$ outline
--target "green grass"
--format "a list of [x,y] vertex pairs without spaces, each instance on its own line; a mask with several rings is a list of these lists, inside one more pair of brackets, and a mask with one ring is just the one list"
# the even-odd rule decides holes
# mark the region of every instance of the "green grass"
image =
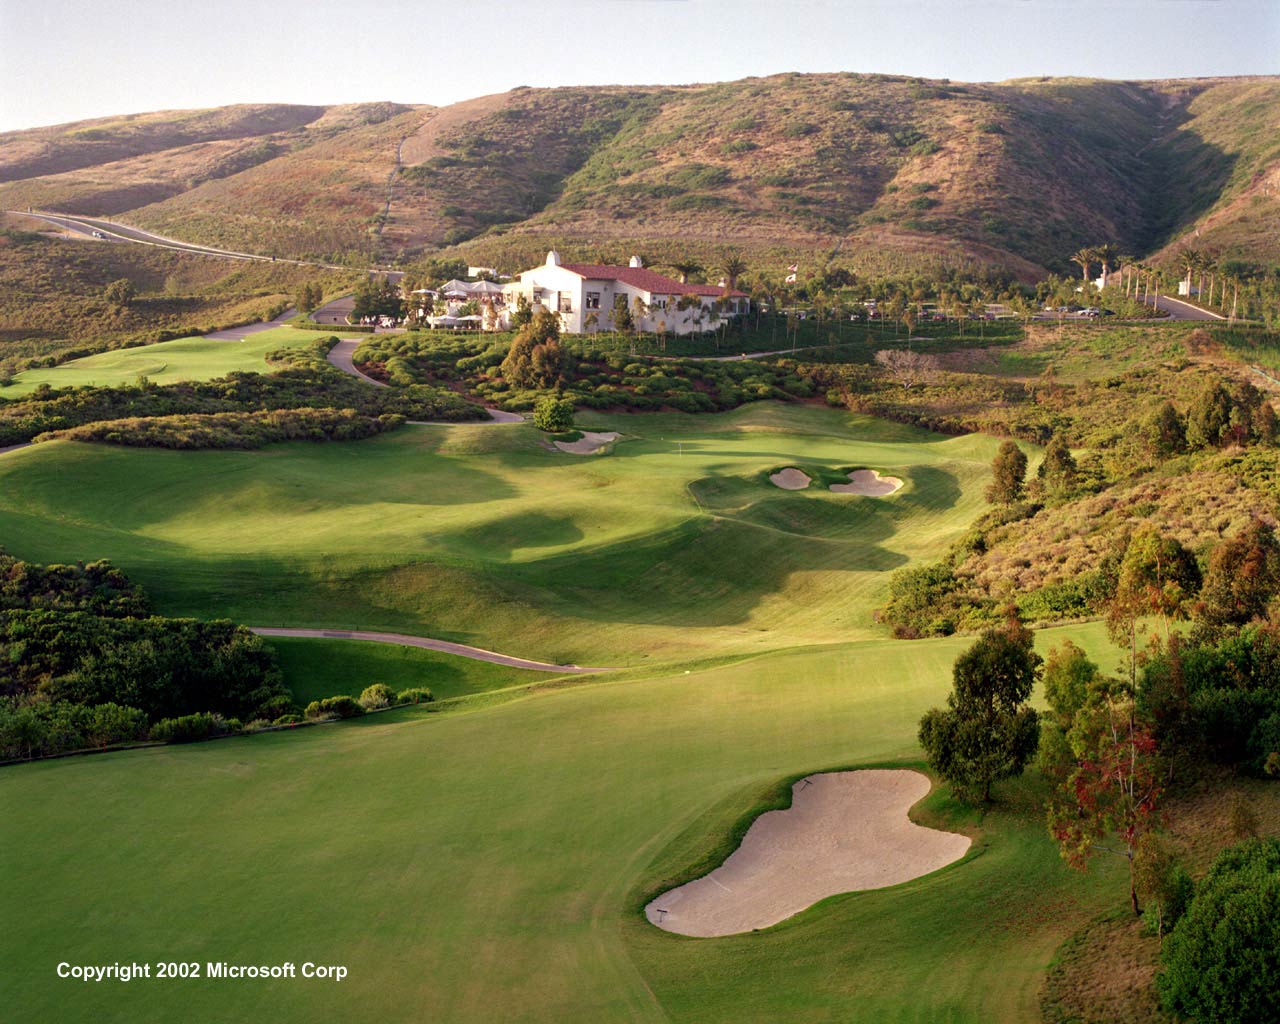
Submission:
[[16,375],[11,385],[0,388],[0,398],[13,399],[28,395],[43,383],[56,388],[92,385],[104,386],[133,384],[142,376],[159,385],[186,380],[207,380],[236,371],[267,371],[265,354],[276,349],[301,347],[316,341],[316,333],[288,328],[274,328],[237,341],[219,341],[197,336],[132,348],[113,350],[73,360],[55,367],[28,370]]
[[450,698],[554,678],[546,673],[521,670],[423,649],[360,641],[302,638],[272,637],[267,641],[276,651],[286,684],[300,704],[344,693],[358,698],[364,688],[376,682],[383,682],[398,690],[414,687],[429,687],[437,699]]
[[[3,959],[7,969],[6,1004],[19,1019],[65,1021],[201,1019],[511,1021],[1035,1021],[1042,971],[1060,942],[1101,907],[1123,900],[1123,882],[1113,865],[1081,877],[1062,866],[1034,807],[1032,782],[999,788],[1004,803],[979,825],[976,856],[915,882],[882,891],[835,897],[764,933],[714,940],[691,940],[650,929],[637,915],[636,900],[718,841],[779,779],[799,772],[862,764],[915,763],[917,717],[947,691],[949,666],[967,640],[879,641],[767,656],[693,672],[554,690],[469,713],[430,714],[420,707],[323,728],[5,769],[0,775]],[[343,984],[295,981],[81,983],[57,979],[56,964],[132,960],[344,963],[351,973]],[[933,798],[921,808],[926,820],[974,824]],[[1099,626],[1054,632],[1099,643]]]
[[[415,427],[356,444],[284,445],[253,453],[142,451],[57,442],[13,454],[0,461],[0,535],[15,556],[46,561],[109,557],[144,584],[165,613],[226,616],[251,624],[387,629],[434,636],[549,661],[612,665],[656,663],[880,636],[870,612],[883,593],[888,571],[940,553],[977,516],[996,441],[978,436],[951,438],[823,407],[762,403],[719,416],[583,416],[584,429],[619,429],[625,436],[608,456],[585,460],[547,449],[533,427]],[[791,464],[832,468],[865,464],[903,478],[907,486],[887,500],[776,489],[767,480],[768,471]]]

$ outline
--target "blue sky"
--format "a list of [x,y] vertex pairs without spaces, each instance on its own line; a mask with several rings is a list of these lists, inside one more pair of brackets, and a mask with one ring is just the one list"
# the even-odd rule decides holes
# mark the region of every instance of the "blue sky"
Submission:
[[590,0],[536,0],[520,3],[300,0],[164,0],[0,0],[0,131],[115,114],[249,102],[333,103],[385,99],[408,103],[444,104],[521,85],[664,84],[717,81],[789,71],[887,72],[976,82],[1037,75],[1078,75],[1124,79],[1280,73],[1280,0],[903,0]]

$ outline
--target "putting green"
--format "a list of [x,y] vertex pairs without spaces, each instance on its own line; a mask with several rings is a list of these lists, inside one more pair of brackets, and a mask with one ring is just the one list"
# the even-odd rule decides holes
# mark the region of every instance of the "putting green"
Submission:
[[302,347],[325,335],[282,326],[251,335],[242,340],[219,341],[196,336],[132,348],[111,350],[67,362],[55,367],[29,370],[16,375],[12,384],[0,387],[0,398],[15,399],[29,394],[43,383],[58,388],[94,385],[105,386],[133,384],[143,375],[154,383],[165,384],[187,380],[207,380],[236,371],[267,372],[266,353],[277,349]]
[[[382,629],[436,637],[558,663],[636,665],[881,636],[871,614],[891,570],[941,552],[977,516],[996,443],[984,437],[949,438],[832,409],[762,403],[717,416],[585,417],[591,427],[625,434],[608,458],[570,459],[546,447],[533,427],[413,427],[356,444],[280,445],[258,452],[174,452],[59,443],[10,454],[0,461],[0,533],[12,554],[44,561],[109,557],[144,584],[165,613],[228,617],[251,624]],[[797,463],[817,467],[876,464],[907,482],[892,501],[777,489],[767,479],[773,467]]]
[[[1000,787],[1003,804],[980,824],[931,799],[931,812],[977,835],[974,853],[962,862],[900,887],[832,898],[767,932],[723,939],[690,940],[651,928],[638,911],[645,895],[720,839],[766,788],[797,772],[914,761],[919,712],[944,697],[952,661],[968,640],[879,641],[763,657],[675,676],[591,683],[462,714],[432,715],[417,708],[315,729],[9,768],[0,773],[1,853],[7,878],[0,897],[0,957],[6,965],[6,1008],[21,1020],[526,1021],[1035,1021],[1042,970],[1061,940],[1105,902],[1122,900],[1123,882],[1113,864],[1082,877],[1062,867],[1026,783]],[[178,980],[88,983],[57,978],[57,963],[104,964],[122,961],[345,964],[346,981]],[[1097,646],[1102,629],[1090,625],[1041,637],[1074,636]]]

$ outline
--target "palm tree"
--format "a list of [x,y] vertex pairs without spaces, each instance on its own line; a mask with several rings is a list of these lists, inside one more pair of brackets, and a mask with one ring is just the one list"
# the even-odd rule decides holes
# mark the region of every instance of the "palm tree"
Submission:
[[1082,281],[1088,282],[1089,272],[1092,263],[1097,261],[1096,249],[1090,247],[1082,247],[1071,256],[1070,260],[1081,266],[1082,272]]
[[1120,254],[1117,258],[1117,263],[1121,269],[1122,279],[1122,283],[1125,289],[1126,296],[1128,297],[1133,278],[1132,266],[1135,261],[1135,257],[1129,254]]
[[727,287],[729,291],[735,290],[737,285],[737,278],[748,269],[747,264],[738,250],[726,250],[722,258],[722,266],[726,279]]
[[675,270],[679,276],[679,280],[681,284],[687,284],[689,275],[702,272],[705,268],[703,265],[691,260],[669,262],[665,265]]
[[1203,302],[1203,288],[1204,276],[1208,273],[1210,280],[1210,288],[1208,305],[1212,307],[1215,278],[1218,264],[1215,254],[1206,251],[1201,254],[1201,259],[1198,266],[1199,276],[1199,292]]
[[1101,263],[1103,287],[1107,286],[1111,266],[1116,262],[1119,256],[1119,249],[1112,243],[1108,242],[1096,247],[1093,251],[1095,259]]
[[1193,248],[1185,247],[1176,254],[1177,265],[1181,268],[1185,276],[1185,289],[1187,298],[1190,298],[1192,276],[1198,267],[1202,259],[1201,254]]

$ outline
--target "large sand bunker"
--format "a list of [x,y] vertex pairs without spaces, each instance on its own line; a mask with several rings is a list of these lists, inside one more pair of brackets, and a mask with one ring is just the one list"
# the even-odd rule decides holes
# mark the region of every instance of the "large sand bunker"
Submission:
[[793,467],[789,467],[770,475],[770,481],[777,487],[788,490],[799,490],[807,488],[811,482],[811,478],[801,470]]
[[850,484],[834,484],[829,487],[832,492],[853,494],[877,497],[886,496],[895,492],[903,486],[903,480],[895,477],[882,477],[876,470],[862,469],[848,473]]
[[611,442],[616,441],[621,435],[616,432],[595,432],[583,431],[581,439],[571,442],[558,441],[553,442],[559,450],[573,454],[594,454]]
[[930,791],[930,779],[918,772],[907,770],[864,770],[809,776],[792,786],[792,807],[763,813],[750,827],[738,849],[722,865],[705,876],[660,895],[644,908],[650,922],[668,931],[702,937],[730,935],[771,926],[834,894],[892,886],[931,872],[961,858],[971,845],[968,837],[917,826],[907,818],[907,810]]

